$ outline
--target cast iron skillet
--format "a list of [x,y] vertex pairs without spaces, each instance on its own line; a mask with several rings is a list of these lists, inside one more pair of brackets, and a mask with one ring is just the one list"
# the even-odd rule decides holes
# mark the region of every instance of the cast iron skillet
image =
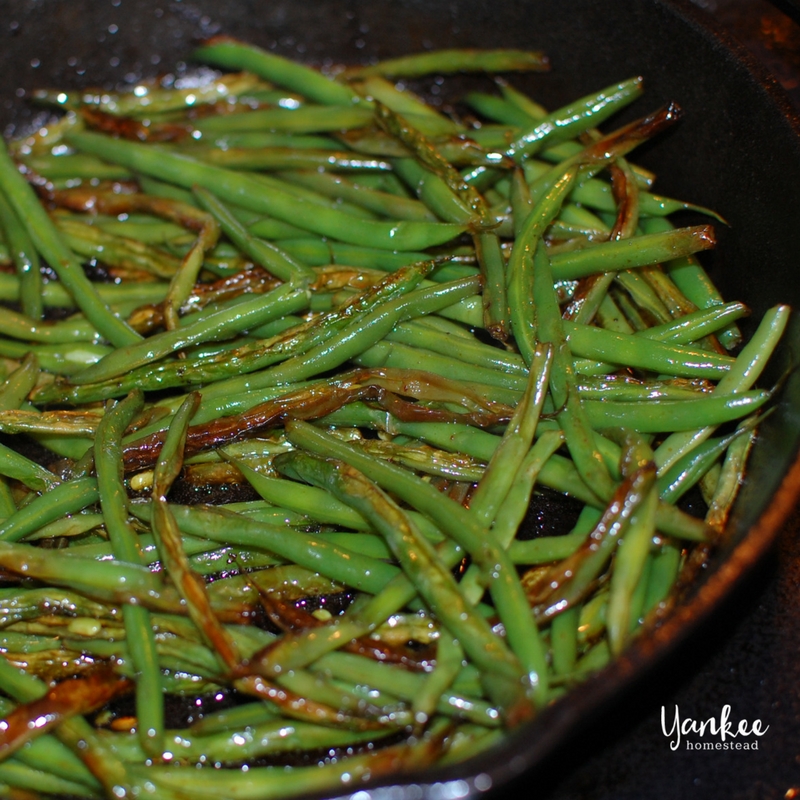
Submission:
[[[197,39],[223,32],[313,62],[361,61],[433,47],[466,46],[505,46],[542,48],[552,57],[553,72],[517,81],[550,108],[632,74],[646,76],[646,96],[628,116],[638,116],[670,100],[677,100],[686,112],[683,123],[654,146],[637,153],[637,160],[659,172],[658,191],[714,208],[730,221],[730,227],[718,226],[719,246],[704,262],[726,297],[747,301],[756,320],[777,301],[800,305],[800,285],[795,272],[800,259],[795,220],[800,203],[800,125],[776,89],[739,49],[710,31],[708,19],[682,0],[536,0],[460,0],[456,2],[412,0],[378,3],[362,0],[240,2],[121,0],[4,0],[0,34],[4,56],[0,82],[0,120],[10,127],[30,124],[35,112],[25,102],[25,91],[44,84],[71,87],[113,84],[173,69]],[[371,790],[375,798],[460,797],[508,787],[517,776],[547,772],[546,756],[651,673],[657,664],[674,657],[689,634],[710,619],[770,545],[800,492],[800,378],[793,369],[800,344],[800,324],[795,316],[765,383],[782,381],[776,412],[763,424],[750,469],[723,542],[698,585],[684,599],[675,614],[652,635],[634,645],[626,655],[495,749],[456,768],[403,777],[401,785]],[[441,87],[428,85],[446,97],[457,93],[460,80],[449,80]]]

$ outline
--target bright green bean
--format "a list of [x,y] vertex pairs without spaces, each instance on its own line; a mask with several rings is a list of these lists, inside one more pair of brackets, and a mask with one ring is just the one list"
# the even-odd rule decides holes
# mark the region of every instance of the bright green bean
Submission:
[[193,54],[194,59],[220,67],[235,70],[246,70],[303,95],[316,102],[327,104],[348,106],[359,103],[360,98],[352,89],[325,76],[314,69],[269,52],[255,46],[229,38],[219,37],[196,49]]
[[121,375],[131,369],[149,363],[190,345],[226,337],[246,329],[255,327],[284,314],[301,310],[306,306],[308,298],[307,290],[289,285],[279,287],[266,295],[257,295],[229,309],[225,309],[173,331],[167,331],[150,337],[144,342],[118,349],[105,358],[72,377],[73,382],[80,384],[98,382]]
[[139,336],[124,322],[113,314],[98,295],[95,289],[85,275],[81,266],[61,239],[55,227],[32,189],[19,172],[8,154],[6,147],[3,143],[0,147],[0,187],[20,218],[37,250],[58,275],[60,280],[86,316],[103,336],[116,345],[123,346],[139,340]]
[[323,209],[279,190],[264,192],[260,180],[228,170],[199,162],[183,155],[162,151],[153,153],[153,148],[92,133],[70,134],[70,142],[78,147],[95,152],[103,157],[150,175],[166,178],[185,188],[199,185],[212,191],[223,200],[272,216],[318,234],[354,244],[367,245],[389,250],[402,249],[409,250],[422,249],[449,241],[463,231],[463,226],[450,224],[407,220],[394,223],[366,220],[354,220],[351,216],[332,209]]
[[[124,432],[143,404],[141,394],[133,394],[106,412],[97,432],[94,451],[99,498],[114,557],[133,564],[143,564],[135,532],[129,522],[125,503],[126,493],[123,481],[121,441]],[[145,752],[154,757],[160,756],[163,748],[164,714],[161,675],[155,650],[155,641],[148,611],[141,606],[127,605],[122,609],[127,640],[129,644],[132,664],[138,676],[136,698],[139,738]]]

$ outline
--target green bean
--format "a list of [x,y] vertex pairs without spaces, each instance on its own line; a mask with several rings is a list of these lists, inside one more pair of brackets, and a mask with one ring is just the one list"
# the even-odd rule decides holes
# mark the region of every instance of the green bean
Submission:
[[463,230],[463,226],[419,221],[402,221],[395,223],[372,221],[355,221],[348,215],[330,208],[324,211],[284,192],[263,192],[259,180],[218,167],[204,164],[184,156],[163,151],[154,154],[147,146],[112,139],[93,133],[71,134],[71,142],[80,148],[95,151],[101,156],[148,174],[166,178],[186,188],[199,185],[212,191],[223,200],[276,217],[318,234],[354,244],[365,244],[383,249],[422,249],[449,241]]
[[223,37],[216,37],[194,51],[193,55],[194,59],[220,67],[237,70],[246,70],[275,83],[303,95],[316,102],[332,105],[352,105],[359,102],[358,95],[345,85],[332,80],[313,69],[246,43]]
[[[273,132],[245,132],[228,134],[217,138],[213,141],[213,145],[219,148],[230,148],[234,147],[251,148],[282,147],[298,150],[307,149],[339,149],[339,145],[326,136]],[[190,152],[195,145],[187,143],[183,147]],[[202,139],[198,147],[203,148],[208,146]]]
[[[393,730],[410,723],[411,715],[397,703],[385,704],[374,703],[367,706],[360,694],[341,684],[336,684],[327,677],[304,670],[292,670],[279,678],[280,685],[299,696],[304,697],[364,720],[365,724],[360,732],[365,737],[380,735],[380,725],[386,734],[390,734]],[[358,731],[358,722],[353,727],[354,731]]]
[[611,295],[623,312],[626,318],[637,333],[641,333],[647,330],[647,320],[645,319],[638,306],[627,292],[622,292],[615,288],[611,290]]
[[493,530],[499,542],[505,546],[509,546],[511,558],[516,562],[519,557],[527,557],[513,551],[516,544],[512,541],[528,509],[533,487],[547,461],[564,442],[562,432],[550,431],[543,433],[522,461],[515,473],[506,498],[506,502],[501,505],[495,517]]
[[360,514],[322,489],[283,481],[278,478],[262,473],[241,462],[234,460],[250,484],[266,502],[279,502],[287,508],[324,524],[329,524],[357,530],[368,530],[369,526]]
[[208,211],[213,214],[227,235],[241,250],[249,255],[260,265],[284,281],[315,281],[316,275],[312,270],[294,261],[288,256],[270,243],[252,236],[236,219],[230,212],[213,194],[202,187],[198,187],[194,191],[201,205]]
[[107,355],[113,353],[113,349],[103,345],[84,342],[76,342],[65,344],[48,344],[30,345],[14,341],[0,340],[0,355],[10,358],[21,359],[30,354],[34,354],[37,358],[40,365],[44,370],[58,375],[72,375],[94,364]]
[[666,542],[655,556],[651,568],[646,592],[644,606],[645,613],[650,613],[666,600],[677,576],[682,558],[680,547],[674,543]]
[[0,562],[6,570],[30,576],[57,586],[72,588],[89,596],[112,602],[140,602],[149,596],[153,603],[158,603],[161,596],[159,579],[144,568],[121,564],[116,562],[100,563],[75,556],[64,557],[63,553],[25,545],[3,542],[0,548]]
[[459,591],[452,576],[438,560],[432,547],[420,534],[405,514],[361,473],[340,463],[315,459],[296,453],[279,456],[280,468],[290,475],[330,489],[340,500],[357,509],[384,537],[409,579],[434,611],[457,637],[468,654],[487,675],[486,683],[495,700],[503,705],[511,720],[525,718],[528,714],[522,688],[521,666],[507,649],[499,643],[482,617],[476,614]]
[[[121,440],[123,433],[143,404],[141,395],[133,394],[107,411],[97,431],[94,454],[101,507],[115,558],[134,564],[143,563],[134,531],[128,521],[125,501],[126,493],[122,478]],[[123,609],[125,629],[130,648],[132,664],[138,676],[136,702],[139,736],[142,745],[150,756],[160,756],[163,747],[164,713],[162,694],[161,676],[155,651],[155,643],[148,610],[139,606],[126,605]]]
[[[134,772],[141,775],[141,780],[151,780],[161,787],[175,787],[176,791],[191,791],[193,795],[216,797],[224,795],[232,800],[252,800],[266,796],[290,796],[312,792],[334,792],[353,783],[357,785],[368,777],[373,778],[397,771],[399,764],[408,769],[420,768],[427,765],[433,757],[432,745],[424,737],[414,745],[401,745],[349,757],[340,761],[335,760],[325,764],[306,767],[295,767],[289,771],[274,767],[254,767],[246,771],[230,770],[215,771],[210,775],[186,775],[184,770],[165,767],[134,768]],[[444,733],[438,724],[431,735],[434,739]]]
[[132,172],[118,166],[108,164],[97,158],[83,154],[70,154],[56,156],[50,153],[43,153],[36,156],[23,158],[23,163],[36,174],[55,182],[60,179],[102,180],[129,180],[133,178]]
[[554,618],[551,624],[551,639],[553,667],[555,675],[569,675],[574,671],[577,658],[578,642],[578,629],[580,613],[579,607],[571,607]]
[[0,518],[8,519],[17,512],[17,507],[12,492],[6,479],[0,479]]
[[627,292],[621,291],[614,286],[611,291],[611,295],[634,330],[639,333],[648,329],[648,322],[636,302]]
[[683,295],[668,275],[659,267],[650,267],[645,269],[639,274],[647,282],[673,318],[678,317],[696,310],[696,306]]
[[535,251],[533,269],[534,273],[532,285],[540,339],[552,344],[554,354],[550,390],[556,408],[560,410],[557,417],[560,425],[564,431],[566,443],[578,471],[590,489],[605,500],[613,494],[612,480],[592,440],[586,408],[575,390],[575,381],[571,360],[567,353],[567,346],[556,298],[552,288],[552,278],[549,261],[543,242],[540,241]]
[[202,736],[255,726],[275,719],[276,715],[274,709],[265,703],[257,702],[252,702],[216,711],[212,711],[191,723],[189,730],[195,734]]
[[715,426],[744,416],[760,408],[773,395],[765,391],[747,391],[728,396],[708,396],[693,400],[657,400],[646,405],[636,402],[614,401],[585,401],[584,405],[591,424],[598,428],[619,426],[631,428],[643,433],[651,433],[663,431],[694,431],[699,426]]
[[583,546],[564,561],[552,567],[531,586],[527,587],[529,598],[538,608],[538,615],[543,618],[552,617],[572,607],[583,598],[610,558],[620,539],[629,534],[632,523],[643,518],[649,521],[653,503],[651,490],[655,481],[655,468],[652,462],[639,467],[621,483],[603,516]]
[[524,389],[525,381],[520,375],[509,375],[493,369],[477,366],[414,346],[407,346],[396,341],[406,338],[405,333],[398,335],[393,333],[386,337],[392,341],[379,342],[354,359],[359,364],[370,368],[383,367],[413,369],[421,369],[454,380],[474,383],[475,388],[485,396],[513,406]]
[[[56,437],[61,436],[77,436],[92,435],[95,431],[101,416],[93,410],[71,412],[67,411],[49,411],[41,412],[34,410],[16,410],[0,411],[0,431],[10,433],[49,434]],[[21,466],[17,459],[17,470]]]
[[557,214],[578,173],[577,167],[573,167],[565,173],[543,197],[533,207],[524,221],[520,235],[515,242],[509,262],[508,273],[508,295],[513,333],[519,350],[529,367],[535,350],[536,330],[536,311],[534,303],[534,254],[546,228]]
[[[505,164],[507,160],[500,152],[484,149],[477,141],[474,129],[467,134],[453,132],[450,136],[430,135],[430,140],[437,153],[455,166],[495,166]],[[401,157],[410,156],[411,152],[401,143],[382,132],[373,132],[368,129],[364,131],[352,131],[339,134],[338,138],[351,149],[365,154],[386,157]],[[373,182],[379,184],[370,188],[380,189],[402,197],[407,195],[407,191],[393,173],[359,175],[359,183],[366,185]]]
[[[322,314],[313,321],[296,325],[264,341],[241,345],[226,352],[197,358],[168,361],[155,365],[148,365],[130,370],[123,376],[76,387],[66,387],[56,384],[37,390],[36,397],[37,402],[83,402],[117,396],[137,387],[145,390],[218,381],[228,376],[249,373],[306,352],[328,340],[349,323],[361,318],[381,301],[390,299],[413,289],[430,269],[431,262],[422,262],[385,278],[333,311]],[[214,387],[207,389],[207,399],[224,393]],[[233,384],[238,385],[243,382],[234,380]]]
[[[107,792],[112,792],[118,796],[129,790],[129,777],[124,766],[102,742],[92,727],[83,717],[78,716],[63,720],[55,731],[55,735],[84,761]],[[47,684],[10,665],[4,656],[0,660],[0,680],[6,693],[21,702],[30,702],[38,699],[47,693]]]
[[430,74],[446,74],[456,72],[501,72],[523,70],[539,71],[548,68],[548,59],[543,53],[536,51],[523,51],[506,49],[490,50],[462,49],[445,49],[432,52],[424,52],[380,61],[376,64],[355,69],[350,73],[357,77],[373,75],[408,78],[424,76]]
[[225,309],[178,329],[157,334],[138,344],[118,349],[107,357],[72,377],[73,382],[80,384],[97,382],[118,376],[133,368],[152,362],[186,346],[225,337],[245,329],[259,325],[286,313],[293,313],[305,307],[308,295],[306,290],[287,284],[276,289],[264,296],[257,295],[229,309]]
[[711,498],[705,521],[716,531],[721,531],[727,519],[728,514],[741,485],[747,456],[756,436],[756,429],[748,424],[748,420],[744,420],[738,427],[734,439],[728,448],[716,487]]
[[[39,378],[39,364],[34,353],[29,353],[24,358],[19,366],[11,374],[0,387],[0,412],[19,408]],[[17,507],[7,481],[0,478],[0,516],[8,518],[17,512]]]
[[18,171],[3,144],[0,148],[0,187],[16,211],[36,249],[56,272],[75,302],[100,333],[115,345],[122,346],[132,343],[140,338],[129,326],[113,314],[98,296],[76,259],[63,242],[33,190]]
[[[83,542],[73,545],[71,552],[86,558],[93,558],[99,561],[107,561],[113,557],[111,546],[106,540],[84,544]],[[147,533],[139,533],[136,539],[136,543],[141,554],[143,564],[149,565],[157,563],[160,557],[153,536]],[[183,543],[185,552],[191,556],[210,553],[215,547],[215,543],[208,539],[190,538],[186,537]],[[271,559],[270,564],[275,563],[275,559]],[[95,516],[86,514],[83,516]],[[28,540],[34,538],[29,536]]]
[[58,519],[39,528],[32,533],[25,536],[25,540],[29,542],[46,538],[75,537],[100,528],[104,521],[102,514],[85,513],[80,512],[69,517]]
[[700,478],[698,482],[701,494],[706,505],[709,505],[717,488],[721,471],[721,466],[719,462],[714,462]]
[[0,410],[10,410],[19,408],[39,378],[39,366],[35,355],[31,353],[25,356],[17,369],[11,373],[0,387]]
[[[720,381],[714,390],[717,395],[737,394],[745,391],[755,383],[763,370],[767,360],[780,339],[788,321],[790,310],[788,306],[779,305],[770,310],[764,318],[750,341],[742,350],[730,370]],[[656,450],[655,459],[660,472],[667,470],[686,452],[710,436],[714,426],[705,426],[694,431],[690,430],[670,435]]]
[[[476,514],[492,513],[492,532],[501,547],[509,549],[527,507],[533,485],[545,462],[563,442],[563,437],[560,433],[548,432],[525,454],[507,443],[515,440],[506,437],[495,452],[487,470],[487,475],[491,478],[490,471],[493,467],[508,472],[500,479],[494,478],[494,483],[500,483],[500,502],[486,501],[487,494],[491,489],[492,480],[484,480],[472,500],[470,508]],[[483,592],[479,573],[474,567],[470,567],[462,580],[463,591],[470,600],[477,602]],[[529,421],[521,437],[531,442],[524,434],[531,431]],[[481,486],[488,487],[481,496],[480,491]],[[539,391],[540,399],[544,392]]]
[[554,280],[558,281],[578,278],[598,272],[633,268],[657,263],[711,248],[716,244],[711,226],[701,225],[645,235],[619,241],[599,243],[593,247],[566,253],[557,254],[552,257],[552,268]]
[[207,251],[211,250],[217,242],[219,235],[219,226],[212,215],[205,215],[196,240],[184,257],[178,269],[171,277],[168,290],[162,306],[163,310],[164,326],[168,331],[174,330],[179,327],[179,311],[189,298],[202,268]]
[[340,176],[316,171],[310,172],[281,172],[280,176],[283,180],[301,185],[332,197],[341,198],[361,205],[370,210],[394,219],[435,221],[436,217],[420,202],[385,192],[370,189],[359,184],[358,179],[354,182]]
[[[316,206],[342,212],[348,217],[355,217],[365,220],[374,220],[378,218],[376,214],[357,204],[339,199],[332,199],[323,193],[262,173],[245,173],[256,180],[261,184],[262,192],[264,188],[286,193],[297,199],[309,202]],[[257,212],[245,209],[236,211],[241,215],[245,213],[252,215]],[[308,236],[307,232],[301,234],[301,236]]]
[[494,121],[518,128],[529,128],[532,121],[529,115],[505,99],[500,97],[482,92],[470,92],[464,98],[464,102],[481,115]]
[[43,307],[41,294],[43,281],[41,275],[38,254],[25,227],[12,206],[5,197],[4,193],[0,191],[0,228],[4,235],[20,281],[21,291],[21,302],[23,313],[35,321],[42,319]]
[[[706,308],[724,303],[722,297],[703,268],[694,257],[688,255],[670,261],[665,264],[665,268],[668,274],[682,293],[699,308]],[[718,335],[719,340],[729,350],[741,341],[741,334],[737,326],[732,325]],[[668,220],[657,218],[643,221],[643,226],[646,233],[652,233],[673,229]]]
[[482,529],[464,509],[453,502],[449,502],[435,489],[420,481],[406,471],[381,462],[358,452],[307,424],[295,422],[287,426],[287,433],[293,443],[310,449],[314,452],[336,457],[357,468],[364,467],[382,488],[390,489],[416,509],[426,514],[459,544],[472,555],[476,562],[488,570],[490,591],[503,621],[513,650],[520,658],[538,694],[546,691],[546,668],[537,662],[540,653],[538,637],[521,595],[521,588],[506,553],[494,542],[484,536]]
[[[100,784],[79,758],[70,750],[49,734],[44,734],[29,742],[20,750],[16,753],[13,760],[18,761],[28,767],[41,772],[48,772],[60,778],[78,783],[89,789],[95,789],[100,788]],[[4,717],[14,709],[15,705],[12,701],[3,698],[0,704],[0,714]]]
[[424,181],[439,179],[444,182],[447,188],[469,212],[471,225],[477,230],[485,228],[489,222],[487,205],[483,197],[464,180],[456,168],[435,148],[430,140],[420,131],[409,125],[406,119],[388,108],[382,102],[376,102],[376,120],[388,133],[401,142],[412,154],[417,163],[423,167],[429,175]]
[[681,345],[669,344],[650,337],[635,336],[572,323],[564,323],[570,350],[575,356],[593,359],[598,358],[603,360],[677,376],[719,379],[728,373],[734,363],[731,357]]
[[[353,409],[358,404],[352,404],[348,409],[353,415],[349,417],[336,412],[322,419],[322,423],[375,427],[382,430],[389,426],[392,432],[407,435],[427,442],[448,451],[462,452],[484,461],[488,461],[500,441],[499,437],[488,432],[457,423],[415,422],[403,422],[387,417],[385,412],[373,415],[363,408]],[[584,483],[573,463],[555,453],[542,466],[539,479],[543,485],[576,498],[596,508],[604,508],[604,503]],[[708,530],[702,522],[683,513],[674,507],[661,503],[657,511],[658,528],[665,533],[693,541],[704,541]]]
[[[110,306],[133,301],[139,304],[158,302],[162,301],[166,293],[166,287],[162,284],[155,282],[128,284],[99,284],[96,290],[102,300]],[[76,304],[63,285],[57,282],[49,282],[44,285],[42,292],[42,297],[45,307],[73,308]],[[17,276],[0,273],[0,299],[10,302],[17,302],[20,298],[20,284]]]
[[415,158],[399,158],[393,160],[393,169],[413,191],[426,207],[438,218],[445,222],[466,227],[475,222],[474,213],[452,189],[443,178],[428,169]]
[[[610,586],[606,620],[610,648],[612,653],[619,654],[627,641],[632,624],[638,615],[632,613],[633,595],[640,582],[655,530],[655,519],[659,489],[655,484],[649,490],[640,507],[631,517],[629,525],[618,546]],[[623,467],[623,472],[628,473],[645,465],[654,470],[653,452],[643,439],[636,434],[623,434],[623,462],[628,461]]]
[[395,442],[367,439],[357,440],[358,445],[372,455],[400,464],[423,473],[468,482],[478,482],[484,473],[484,466],[465,456],[457,456],[423,445],[415,445],[411,443],[399,444]]
[[196,393],[188,396],[172,420],[154,471],[152,495],[152,530],[165,568],[185,603],[190,617],[217,656],[222,667],[230,671],[237,669],[240,662],[238,648],[229,633],[224,629],[212,610],[211,602],[202,579],[192,571],[182,544],[177,523],[166,500],[166,495],[182,467],[183,455],[189,423],[197,408],[199,397]]
[[[711,216],[721,222],[725,222],[718,214],[707,208],[683,201],[665,197],[647,192],[642,192],[640,196],[640,212],[645,217],[660,217],[680,211],[690,210]],[[581,182],[576,188],[572,196],[573,200],[584,204],[597,211],[616,212],[616,207],[611,188],[607,183],[596,179],[588,179]],[[655,230],[654,226],[651,231]]]
[[[235,545],[262,547],[289,561],[319,572],[332,579],[372,593],[376,592],[397,574],[397,568],[381,561],[352,552],[316,536],[286,527],[282,528],[211,507],[171,506],[169,506],[180,528],[186,533],[215,541],[225,542]],[[135,513],[149,519],[149,511],[137,505],[131,508]]]
[[509,199],[511,206],[514,225],[514,235],[515,239],[519,238],[524,229],[524,224],[526,220],[533,208],[533,202],[528,185],[520,168],[516,168],[512,175]]
[[[411,264],[430,260],[430,256],[424,252],[414,251],[389,251],[306,238],[282,240],[281,247],[309,266],[323,266],[329,264],[343,264],[392,271]],[[455,264],[474,261],[474,256],[465,258],[458,254],[449,259]]]
[[3,317],[0,321],[0,334],[17,339],[53,344],[63,344],[71,342],[98,342],[99,336],[93,326],[84,319],[51,323],[37,321],[9,309],[4,309]]
[[[91,798],[99,797],[97,791],[86,786],[54,775],[49,772],[30,768],[16,760],[12,760],[0,764],[0,785],[33,792]],[[12,796],[10,791],[8,796]]]
[[639,310],[648,314],[655,320],[663,324],[669,322],[672,318],[667,307],[662,302],[656,293],[645,279],[633,271],[624,271],[617,274],[616,282],[624,288]]
[[201,85],[188,88],[161,88],[157,82],[143,81],[138,83],[133,90],[120,93],[87,91],[75,96],[68,92],[60,92],[53,98],[48,90],[36,90],[33,97],[39,102],[53,103],[59,107],[76,109],[83,105],[94,106],[110,114],[125,116],[152,115],[174,110],[180,110],[235,97],[242,94],[247,95],[265,85],[252,74],[243,73],[220,76]]
[[574,675],[578,678],[600,670],[608,664],[611,659],[611,655],[606,641],[601,641],[590,648],[578,661],[576,665]]
[[511,85],[508,81],[503,78],[495,78],[497,85],[500,90],[503,97],[511,104],[525,112],[529,120],[534,121],[548,116],[545,108]]
[[140,269],[160,278],[170,278],[179,270],[181,260],[129,237],[112,234],[92,224],[66,217],[56,217],[56,223],[65,240],[74,252],[88,259],[94,258],[109,266],[127,269]]
[[440,699],[449,688],[461,669],[463,660],[463,649],[459,640],[447,635],[440,635],[437,640],[436,663],[434,669],[427,678],[419,693],[414,699],[413,708],[414,719],[417,725],[423,724],[434,715]]
[[605,375],[592,377],[581,375],[579,378],[578,389],[583,399],[592,400],[600,400],[606,398],[610,400],[680,399],[694,399],[711,390],[708,381],[685,379],[672,379],[653,381],[643,381],[624,375]]
[[507,153],[517,161],[526,156],[530,157],[544,146],[572,137],[601,122],[613,113],[634,100],[642,93],[642,79],[638,77],[609,87],[599,93],[582,98],[574,103],[553,112],[535,125],[521,134],[508,148]]
[[17,588],[0,590],[0,622],[4,628],[17,622],[40,617],[49,612],[76,615],[93,616],[99,619],[112,614],[111,610],[96,602],[88,600],[75,592],[48,587],[46,588],[24,589]]
[[[358,655],[340,652],[327,653],[313,665],[313,671],[350,681],[383,691],[407,701],[415,701],[423,687],[425,676],[390,665],[378,663]],[[477,697],[464,695],[458,696],[455,680],[450,694],[446,693],[438,700],[437,711],[449,715],[469,719],[484,725],[494,727],[499,723],[499,714],[497,709]]]
[[36,492],[45,492],[53,489],[61,483],[60,479],[53,473],[3,444],[0,444],[0,474],[20,481],[30,489]]
[[[730,321],[738,319],[747,313],[747,307],[740,303],[731,303],[693,312],[668,323],[638,331],[636,335],[643,338],[672,343],[677,345],[688,344],[730,325]],[[600,362],[592,362],[578,358],[575,362],[576,371],[580,371],[584,376],[607,372],[611,366]],[[630,333],[630,329],[620,330],[616,331],[624,336]],[[603,314],[601,305],[600,313]]]
[[642,336],[664,341],[671,341],[678,344],[685,344],[689,342],[698,340],[709,334],[714,332],[749,313],[748,307],[741,303],[726,303],[707,309],[700,309],[684,315],[673,321],[658,326],[654,326],[642,332]]
[[79,512],[96,502],[98,498],[97,482],[92,478],[83,478],[71,481],[60,482],[53,476],[47,492],[36,498],[0,524],[0,540],[10,542],[18,541],[51,522],[55,521],[63,516]]
[[[371,739],[381,737],[381,732],[341,730],[297,721],[289,723],[285,720],[272,718],[244,729],[212,734],[196,735],[190,731],[172,731],[168,732],[167,749],[169,760],[181,763],[204,763],[209,761],[222,764],[236,764],[280,753],[325,748],[356,746]],[[127,762],[140,762],[144,760],[134,737],[125,737],[123,741],[115,740],[114,745]],[[383,735],[392,733],[390,728]]]
[[325,169],[341,172],[352,171],[389,171],[392,167],[387,161],[376,158],[369,158],[354,155],[350,152],[341,152],[328,149],[318,150],[305,149],[296,151],[293,147],[229,148],[223,150],[214,148],[202,149],[193,149],[190,154],[205,162],[232,169],[259,171],[272,171],[290,169],[308,170]]
[[380,308],[349,324],[329,339],[304,353],[293,357],[278,366],[257,374],[233,378],[218,383],[203,392],[206,397],[246,390],[253,390],[283,383],[307,379],[339,365],[362,352],[388,332],[398,322],[448,307],[462,298],[474,296],[478,288],[478,280],[468,278],[425,289],[418,289],[405,296],[387,302]]
[[752,430],[758,420],[758,415],[754,415],[742,421],[735,432],[726,436],[707,440],[688,452],[674,464],[671,468],[660,475],[657,482],[660,495],[669,502],[675,502],[703,477],[728,449],[741,435]]
[[561,560],[572,555],[585,540],[599,520],[601,515],[598,509],[585,506],[580,515],[576,524],[570,533],[558,536],[541,537],[528,540],[516,540],[511,543],[509,551],[516,563],[525,564],[542,564]]
[[406,88],[402,88],[378,75],[367,75],[351,83],[354,89],[363,97],[376,103],[378,114],[381,104],[397,114],[406,115],[420,115],[442,120],[442,114],[425,103],[411,91]]
[[[255,217],[255,221],[249,223],[247,226],[248,231],[254,236],[269,240],[294,239],[301,239],[307,235],[303,229],[285,222],[259,215]],[[245,214],[249,217],[254,215],[250,212],[234,209],[234,212],[240,220]],[[310,241],[316,244],[316,240],[311,239]]]
[[[547,345],[540,345],[534,353],[526,390],[505,430],[504,434],[471,498],[470,509],[482,524],[490,527],[506,499],[515,475],[532,443],[546,395],[553,355],[552,348]],[[507,547],[508,541],[498,540],[503,547]]]
[[616,332],[628,334],[633,334],[635,331],[625,317],[614,299],[610,294],[606,294],[603,298],[597,310],[597,319],[600,329],[610,330]]
[[422,348],[443,355],[447,355],[478,367],[496,370],[524,377],[527,371],[525,363],[518,354],[484,344],[468,333],[464,336],[452,331],[430,327],[426,322],[431,320],[435,326],[446,320],[430,317],[410,321],[396,326],[395,330],[387,336],[387,340]]

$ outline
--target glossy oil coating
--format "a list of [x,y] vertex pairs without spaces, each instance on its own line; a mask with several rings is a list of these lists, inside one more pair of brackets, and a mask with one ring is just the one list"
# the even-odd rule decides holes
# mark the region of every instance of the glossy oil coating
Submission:
[[[221,4],[210,1],[157,3],[145,0],[6,0],[0,34],[5,66],[0,78],[0,121],[25,125],[32,118],[23,96],[35,86],[109,85],[170,69],[198,39],[222,32],[318,63],[329,57],[349,61],[391,56],[432,46],[506,46],[542,48],[552,57],[553,72],[518,81],[548,107],[639,73],[646,77],[645,99],[630,111],[630,119],[674,99],[686,112],[682,123],[639,159],[659,173],[658,191],[716,209],[732,225],[718,226],[719,248],[704,261],[725,295],[748,301],[756,319],[778,300],[800,306],[796,209],[800,208],[800,123],[788,117],[779,97],[764,89],[743,59],[709,33],[693,6],[649,0],[576,0],[491,2],[471,0],[456,3],[409,0],[383,4],[358,0],[304,3],[281,0],[267,4],[250,0]],[[797,458],[800,429],[800,379],[792,372],[784,384],[778,409],[764,426],[747,482],[731,524],[731,542],[713,560],[700,593],[650,641],[524,729],[501,749],[446,775],[423,776],[428,796],[436,795],[429,782],[446,778],[457,782],[442,790],[453,797],[502,787],[519,773],[541,765],[513,787],[533,793],[534,781],[552,785],[554,764],[541,763],[565,737],[573,737],[585,722],[622,691],[635,698],[643,685],[635,683],[654,663],[681,643],[689,626],[717,608],[734,615],[738,606],[722,600],[767,546],[797,496],[798,475],[777,501],[771,499]],[[797,362],[800,328],[796,318],[766,382],[775,381]],[[456,78],[420,87],[439,96],[458,95],[462,81]],[[666,663],[676,670],[698,668],[682,649]],[[707,707],[715,714],[727,696],[723,686]],[[399,798],[420,796],[411,788],[386,795]],[[567,748],[588,745],[585,739],[567,738]],[[740,715],[757,716],[749,708]]]

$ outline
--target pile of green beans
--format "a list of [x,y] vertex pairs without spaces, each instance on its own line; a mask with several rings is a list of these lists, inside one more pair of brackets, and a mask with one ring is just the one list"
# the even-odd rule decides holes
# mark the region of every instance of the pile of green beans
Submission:
[[[612,116],[643,95],[639,76],[548,111],[510,83],[508,73],[547,68],[541,53],[451,50],[400,58],[329,75],[241,42],[218,37],[194,52],[195,62],[229,71],[190,91],[147,82],[118,93],[41,91],[35,99],[67,112],[42,130],[0,146],[0,433],[0,790],[89,798],[256,798],[353,791],[370,779],[465,760],[530,720],[655,627],[676,602],[675,589],[721,536],[771,392],[755,385],[787,324],[788,307],[771,308],[745,344],[736,323],[749,309],[720,297],[696,255],[715,244],[711,210],[653,193],[653,174],[628,160],[633,150],[680,118],[674,103],[618,129]],[[473,91],[449,117],[394,81],[465,72],[506,73],[495,94]],[[543,533],[525,515],[540,497],[571,498]],[[689,210],[707,223],[675,228],[668,215]],[[164,710],[180,700],[189,711],[176,724]],[[186,502],[209,485],[214,503]],[[89,280],[87,264],[109,280]]]

